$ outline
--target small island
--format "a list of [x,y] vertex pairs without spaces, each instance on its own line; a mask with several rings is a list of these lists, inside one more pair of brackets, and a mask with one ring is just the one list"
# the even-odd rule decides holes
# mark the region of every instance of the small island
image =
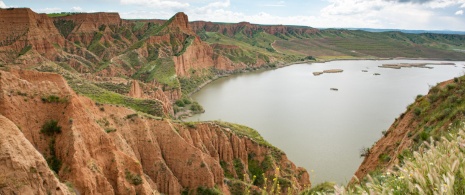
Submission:
[[426,65],[457,65],[454,63],[450,63],[445,62],[441,63],[407,63],[389,64],[384,64],[381,66],[378,67],[383,68],[390,68],[394,69],[409,68],[415,67],[420,68],[427,68],[431,69],[434,67],[429,67]]
[[344,71],[341,69],[328,69],[330,70],[325,70],[321,72],[313,72],[313,75],[316,76],[326,73],[340,73]]

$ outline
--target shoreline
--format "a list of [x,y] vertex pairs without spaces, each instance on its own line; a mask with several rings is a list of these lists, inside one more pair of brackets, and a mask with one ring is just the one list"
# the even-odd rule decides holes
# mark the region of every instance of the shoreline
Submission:
[[231,76],[238,74],[249,73],[257,71],[266,70],[273,70],[293,65],[302,64],[324,63],[336,61],[346,61],[369,60],[373,61],[384,60],[423,60],[446,61],[459,61],[457,60],[446,59],[426,58],[409,58],[399,57],[396,57],[392,58],[346,58],[336,59],[320,60],[322,59],[312,60],[298,61],[285,63],[276,65],[276,67],[271,68],[268,66],[261,66],[254,70],[246,70],[244,69],[237,72],[229,73],[230,74],[227,73],[223,75],[215,75],[213,78],[206,81],[198,86],[195,90],[188,94],[187,93],[187,97],[192,98],[192,95],[196,93],[210,83],[218,79]]

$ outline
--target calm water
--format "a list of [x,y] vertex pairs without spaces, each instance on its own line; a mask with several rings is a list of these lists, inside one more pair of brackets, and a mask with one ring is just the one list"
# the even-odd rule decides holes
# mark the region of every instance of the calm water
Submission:
[[[268,141],[275,146],[283,150],[296,165],[304,167],[310,172],[312,184],[317,184],[324,181],[334,181],[344,185],[350,179],[362,161],[359,156],[361,147],[369,147],[382,136],[382,131],[388,129],[396,117],[406,110],[406,106],[413,102],[417,94],[427,94],[430,85],[462,75],[464,71],[465,62],[455,62],[457,66],[431,66],[435,69],[417,68],[389,69],[377,68],[384,63],[395,63],[406,62],[415,63],[428,61],[411,60],[365,61],[336,61],[327,63],[294,65],[274,70],[243,74],[220,79],[208,85],[192,97],[207,110],[204,114],[194,116],[188,119],[192,121],[219,120],[242,124],[254,128]],[[335,68],[344,69],[344,73],[325,74],[318,76],[313,76],[312,72]],[[338,91],[331,91],[330,88],[338,88]],[[374,72],[382,74],[375,76]]]

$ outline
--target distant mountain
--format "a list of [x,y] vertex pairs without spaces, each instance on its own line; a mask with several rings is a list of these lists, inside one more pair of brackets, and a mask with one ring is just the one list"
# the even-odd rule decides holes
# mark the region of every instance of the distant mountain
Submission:
[[397,29],[382,29],[364,28],[346,28],[349,30],[361,30],[369,32],[400,32],[414,34],[432,33],[437,34],[450,34],[461,35],[465,35],[465,31],[461,31],[443,30],[415,30]]

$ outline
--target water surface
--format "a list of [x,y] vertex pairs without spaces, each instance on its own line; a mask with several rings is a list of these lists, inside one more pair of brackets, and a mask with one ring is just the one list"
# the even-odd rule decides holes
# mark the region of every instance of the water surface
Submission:
[[[343,184],[347,183],[363,160],[360,156],[360,148],[365,147],[371,147],[382,135],[382,131],[388,129],[396,117],[403,112],[418,94],[426,94],[430,86],[463,74],[465,62],[455,62],[456,66],[435,65],[433,69],[419,68],[387,69],[377,67],[383,64],[432,62],[430,61],[407,60],[372,61],[365,60],[356,61],[338,61],[314,64],[299,64],[278,69],[237,75],[219,79],[208,85],[193,96],[207,111],[203,114],[194,116],[188,119],[192,121],[219,120],[242,124],[254,128],[271,144],[283,150],[294,163],[307,169],[311,176],[311,180],[314,185],[324,181],[333,181]],[[324,74],[319,76],[313,76],[312,72],[338,68],[343,69],[343,73]],[[329,89],[337,87],[338,91],[333,91]],[[372,75],[380,72],[379,76]]]

